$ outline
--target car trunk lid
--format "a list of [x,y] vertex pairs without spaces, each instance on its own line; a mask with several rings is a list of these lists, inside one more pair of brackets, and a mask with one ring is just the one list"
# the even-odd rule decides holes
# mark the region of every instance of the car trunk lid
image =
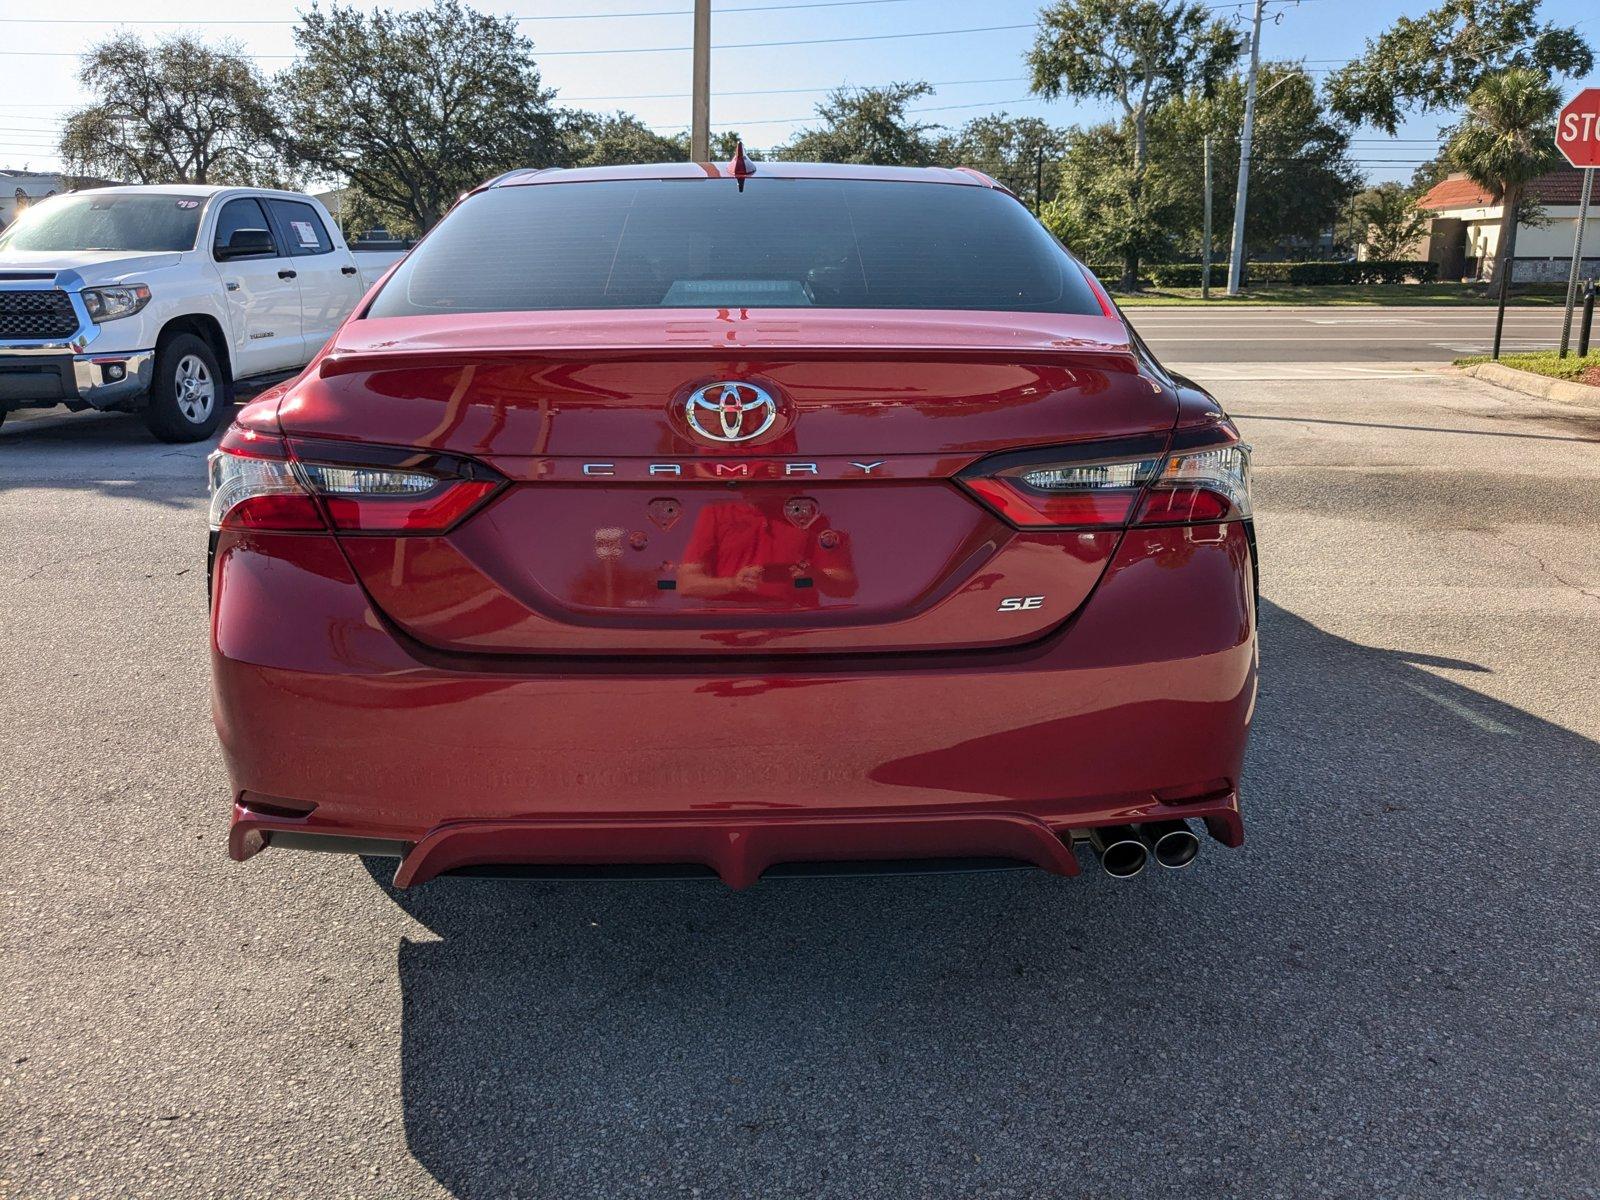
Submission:
[[[379,441],[472,457],[499,469],[511,482],[491,503],[445,535],[426,537],[343,536],[346,553],[378,607],[414,638],[441,649],[476,653],[701,655],[896,652],[1009,645],[1035,638],[1068,617],[1090,594],[1119,537],[1117,531],[1025,532],[1015,530],[953,480],[972,461],[1001,450],[1166,433],[1176,413],[1172,391],[1140,371],[1124,325],[1110,318],[1048,315],[719,310],[714,312],[501,314],[352,322],[278,415],[291,437]],[[730,427],[721,422],[728,394],[740,412]]]

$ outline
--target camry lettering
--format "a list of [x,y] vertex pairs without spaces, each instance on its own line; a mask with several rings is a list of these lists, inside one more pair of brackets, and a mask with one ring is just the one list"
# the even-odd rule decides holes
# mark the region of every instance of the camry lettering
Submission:
[[[785,461],[754,460],[743,462],[651,462],[632,467],[625,464],[621,475],[638,471],[647,477],[667,477],[682,478],[694,474],[704,477],[753,479],[759,477],[822,477],[825,473],[823,464],[816,461]],[[618,464],[614,462],[579,463],[578,469],[584,477],[610,478],[619,476]],[[869,476],[878,469],[887,465],[887,459],[869,462],[851,462],[846,465],[853,470]],[[845,473],[839,468],[834,468],[839,473]]]

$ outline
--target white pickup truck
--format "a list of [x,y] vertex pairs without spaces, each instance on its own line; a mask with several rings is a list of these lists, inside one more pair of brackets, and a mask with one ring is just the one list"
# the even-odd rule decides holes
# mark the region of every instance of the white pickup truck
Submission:
[[208,438],[222,421],[237,384],[290,375],[305,365],[398,254],[354,256],[321,203],[304,194],[253,188],[173,185],[100,188],[55,196],[32,207],[0,235],[0,421],[11,409],[65,405],[72,409],[142,410],[154,435],[169,442]]

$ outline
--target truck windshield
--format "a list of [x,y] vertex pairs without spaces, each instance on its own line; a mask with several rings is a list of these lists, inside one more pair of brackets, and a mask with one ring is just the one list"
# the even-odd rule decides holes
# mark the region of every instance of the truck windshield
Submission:
[[1099,305],[1078,266],[1014,198],[982,186],[897,181],[767,178],[757,176],[740,191],[732,181],[615,180],[495,187],[467,199],[406,258],[367,312],[372,317],[516,310],[717,307],[801,307],[984,310],[1100,314]]
[[128,251],[141,252],[186,251],[194,248],[204,198],[199,196],[99,193],[91,192],[55,197],[30,208],[0,235],[0,250],[47,252],[76,251]]

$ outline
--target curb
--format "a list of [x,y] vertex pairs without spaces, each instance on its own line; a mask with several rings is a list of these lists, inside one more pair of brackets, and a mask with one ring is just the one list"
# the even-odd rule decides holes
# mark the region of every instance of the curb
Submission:
[[1594,405],[1600,405],[1600,388],[1580,383],[1557,379],[1508,367],[1500,363],[1488,362],[1460,368],[1466,374],[1524,394],[1561,402]]

